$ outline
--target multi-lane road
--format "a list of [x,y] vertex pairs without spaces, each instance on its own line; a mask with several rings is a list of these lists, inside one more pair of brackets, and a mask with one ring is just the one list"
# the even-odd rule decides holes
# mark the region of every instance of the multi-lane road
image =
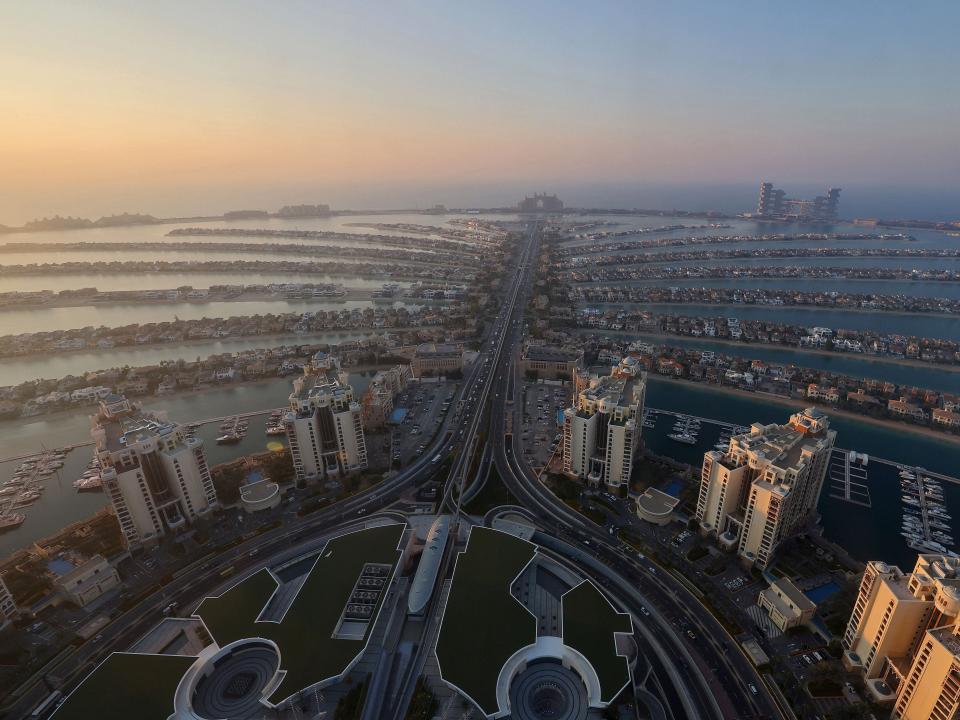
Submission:
[[[517,434],[507,434],[507,426],[520,427],[520,403],[514,401],[520,384],[519,355],[522,340],[525,302],[515,302],[511,316],[506,319],[497,359],[490,378],[495,389],[490,406],[491,425],[488,440],[492,443],[493,461],[502,480],[521,504],[538,517],[548,534],[571,543],[598,561],[590,572],[606,577],[608,585],[617,589],[616,595],[641,619],[638,639],[652,670],[664,684],[672,684],[688,718],[739,718],[780,717],[779,710],[752,665],[712,614],[678,581],[614,539],[600,527],[573,510],[547,490],[523,458]],[[537,258],[541,239],[538,225],[531,224],[527,237],[528,246],[523,252],[528,261],[520,263],[516,277],[518,296],[523,300],[531,290],[532,258]],[[664,618],[664,611],[685,617],[688,630],[682,633]],[[682,708],[672,708],[675,714]]]

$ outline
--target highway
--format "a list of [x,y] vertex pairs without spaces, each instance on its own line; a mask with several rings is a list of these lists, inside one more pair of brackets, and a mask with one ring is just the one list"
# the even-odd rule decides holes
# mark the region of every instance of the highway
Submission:
[[[659,571],[646,561],[639,562],[635,552],[614,540],[601,528],[570,508],[545,488],[522,458],[517,434],[506,435],[507,415],[512,415],[512,427],[520,427],[519,404],[513,400],[520,383],[518,358],[523,334],[523,309],[526,303],[520,303],[508,320],[499,363],[493,367],[493,383],[502,391],[494,394],[490,409],[492,421],[488,440],[493,443],[493,460],[501,478],[518,502],[543,520],[543,524],[555,538],[571,538],[580,546],[586,545],[600,562],[595,570],[606,575],[609,582],[623,590],[618,595],[633,606],[635,617],[643,617],[645,625],[658,625],[656,639],[667,651],[647,657],[656,671],[682,683],[678,692],[689,691],[693,706],[686,709],[690,718],[730,717],[745,718],[780,717],[780,713],[752,665],[719,623],[691,593],[665,571]],[[683,616],[688,625],[701,631],[694,639],[685,634],[682,638],[663,617],[665,611]],[[532,228],[528,257],[537,258],[540,240],[539,228]],[[521,265],[524,297],[529,290],[531,267]],[[650,637],[640,639],[650,644]]]
[[[464,412],[467,426],[458,432],[456,437],[458,446],[461,450],[451,467],[445,484],[441,507],[453,513],[455,517],[450,536],[455,538],[460,518],[460,506],[478,447],[482,444],[481,431],[488,426],[491,390],[495,399],[504,391],[493,380],[493,369],[501,364],[510,334],[510,319],[515,313],[528,273],[532,249],[531,239],[536,235],[536,227],[532,225],[526,229],[526,241],[519,255],[517,268],[509,279],[509,286],[504,294],[504,300],[481,350],[481,356],[475,364],[476,381],[466,398]],[[392,707],[391,720],[402,720],[415,690],[415,685],[433,647],[427,636],[434,624],[435,613],[439,610],[438,593],[435,589],[427,615],[428,620],[423,622],[415,653],[409,665],[410,669],[398,693],[398,702]],[[441,579],[448,576],[456,557],[456,542],[448,542],[438,575]],[[485,443],[479,461],[480,469],[489,461],[491,454],[490,443]]]

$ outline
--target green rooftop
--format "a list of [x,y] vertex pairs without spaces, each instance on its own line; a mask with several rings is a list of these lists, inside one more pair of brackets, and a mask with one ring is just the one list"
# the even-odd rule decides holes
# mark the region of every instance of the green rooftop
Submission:
[[496,689],[499,672],[506,661],[518,650],[536,642],[537,619],[510,594],[510,585],[535,555],[536,546],[512,535],[488,528],[474,527],[471,532],[467,549],[458,556],[454,576],[437,643],[436,651],[443,678],[459,688],[473,699],[487,715],[497,711]]
[[[348,599],[366,562],[395,566],[401,556],[398,547],[406,525],[390,524],[350,533],[330,540],[321,552],[297,596],[281,622],[256,622],[257,618],[276,586],[276,580],[266,571],[257,573],[217,598],[207,598],[198,608],[196,614],[201,617],[217,643],[222,646],[242,638],[259,637],[273,641],[278,646],[285,676],[270,700],[276,704],[305,687],[340,674],[363,649],[373,623],[369,624],[362,639],[333,638]],[[383,594],[372,617],[376,618]]]
[[602,699],[606,702],[611,702],[629,680],[629,671],[627,658],[616,654],[615,633],[631,633],[632,624],[628,614],[618,612],[592,582],[585,581],[562,596],[563,636],[564,644],[576,650],[586,657],[597,673],[600,682]]
[[210,633],[221,647],[235,640],[248,637],[252,623],[260,614],[279,584],[274,576],[264,568],[231,588],[219,596],[205,598],[194,613],[202,618]]
[[196,659],[195,657],[128,653],[113,653],[90,674],[67,699],[54,715],[57,720],[131,720],[166,720],[174,711],[174,695],[181,678]]

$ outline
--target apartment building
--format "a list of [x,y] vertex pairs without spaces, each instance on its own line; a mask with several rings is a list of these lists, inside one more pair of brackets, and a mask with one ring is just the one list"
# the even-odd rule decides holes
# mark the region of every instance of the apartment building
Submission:
[[787,578],[779,578],[769,583],[769,587],[758,593],[757,606],[766,611],[773,624],[783,632],[805,624],[812,619],[817,606]]
[[403,391],[412,377],[412,372],[409,365],[398,365],[386,370],[378,371],[371,381],[362,398],[361,404],[363,409],[363,422],[365,429],[372,430],[382,428],[388,421],[393,413],[395,397]]
[[421,378],[427,376],[443,376],[450,374],[462,372],[463,366],[463,353],[461,348],[452,344],[424,343],[416,347],[411,363],[412,372],[414,377]]
[[576,348],[531,344],[524,348],[521,356],[520,367],[521,372],[529,376],[534,376],[539,379],[570,380],[575,372],[582,369],[584,354],[582,349]]
[[748,433],[732,436],[728,452],[710,451],[704,454],[697,514],[702,534],[717,537],[722,547],[734,549],[748,566],[767,567],[780,543],[797,532],[813,518],[837,432],[830,430],[828,417],[812,407],[791,416],[787,425],[754,423]]
[[646,386],[646,374],[641,372],[634,376],[620,374],[615,370],[608,376],[601,376],[580,374],[575,381],[577,392],[574,405],[564,411],[563,446],[563,470],[569,475],[586,481],[593,485],[605,485],[614,489],[629,484],[633,466],[640,444],[643,410]]
[[111,394],[100,401],[98,414],[90,419],[96,456],[100,464],[103,487],[112,504],[128,547],[135,548],[183,528],[193,520],[206,514],[219,505],[201,439],[189,436],[182,425],[167,420],[164,414],[143,412],[121,395]]
[[845,667],[863,673],[868,693],[876,700],[893,704],[892,717],[902,720],[947,720],[960,716],[960,580],[960,558],[931,554],[919,556],[912,573],[904,573],[898,568],[876,560],[867,564],[843,639]]
[[362,406],[356,400],[346,372],[342,371],[337,358],[320,352],[305,366],[303,375],[295,380],[293,391],[289,396],[289,409],[283,417],[297,481],[301,483],[324,481],[337,478],[351,472],[365,469],[368,462],[364,431]]
[[114,567],[101,555],[96,555],[55,578],[54,584],[63,597],[80,607],[85,607],[120,585],[120,578]]

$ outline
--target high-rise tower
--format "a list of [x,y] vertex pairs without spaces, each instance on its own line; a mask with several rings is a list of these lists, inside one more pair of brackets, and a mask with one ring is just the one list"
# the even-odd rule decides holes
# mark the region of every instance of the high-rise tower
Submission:
[[100,402],[98,414],[91,419],[96,456],[100,464],[103,487],[112,504],[128,547],[136,547],[158,539],[170,532],[179,530],[196,518],[205,515],[219,504],[207,463],[201,438],[188,437],[182,425],[167,420],[164,415],[142,412],[121,395],[109,395]]

